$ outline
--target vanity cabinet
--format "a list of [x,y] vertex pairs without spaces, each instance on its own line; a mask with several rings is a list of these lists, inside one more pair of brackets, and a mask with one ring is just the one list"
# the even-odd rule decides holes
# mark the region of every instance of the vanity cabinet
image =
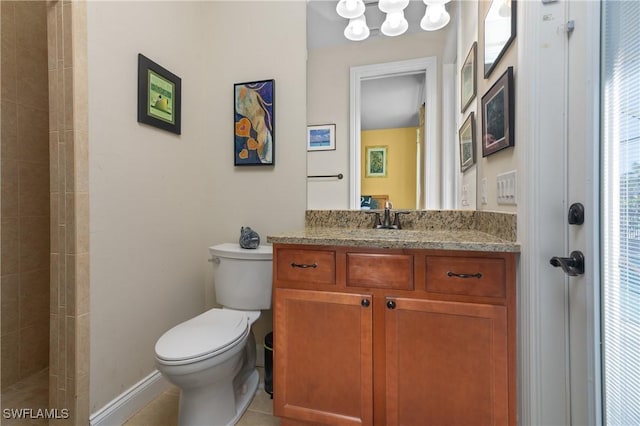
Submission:
[[497,425],[516,424],[515,303],[515,254],[415,249],[376,249],[334,246],[274,244],[274,414],[281,418],[281,425]]

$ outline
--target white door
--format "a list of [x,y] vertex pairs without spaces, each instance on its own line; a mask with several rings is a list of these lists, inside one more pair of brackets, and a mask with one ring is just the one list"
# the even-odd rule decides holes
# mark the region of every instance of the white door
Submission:
[[[555,70],[560,76],[555,81],[566,95],[561,109],[564,126],[554,128],[560,132],[558,150],[560,170],[552,173],[561,189],[551,190],[556,196],[549,208],[556,215],[551,226],[560,231],[550,244],[557,250],[564,246],[551,263],[559,266],[555,276],[547,285],[562,288],[560,303],[548,310],[556,321],[564,316],[564,321],[556,323],[557,331],[548,333],[557,339],[564,334],[564,342],[553,354],[565,362],[556,361],[556,371],[563,375],[565,387],[557,392],[560,403],[546,402],[557,411],[550,417],[543,416],[543,423],[582,425],[602,424],[617,425],[640,425],[640,1],[616,1],[598,2],[566,1],[546,9],[543,19],[561,18],[556,21],[556,52],[563,60]],[[584,222],[571,224],[569,209],[575,202],[584,207]],[[584,254],[584,271],[574,270],[578,253]],[[568,274],[559,276],[562,265]],[[566,44],[560,41],[560,35],[566,36]],[[561,379],[549,379],[559,386]],[[565,407],[563,420],[561,403]],[[542,275],[552,278],[545,270]]]
[[[518,45],[517,95],[526,99],[518,104],[518,135],[527,142],[520,149],[522,174],[526,177],[518,212],[522,228],[520,238],[525,242],[521,262],[519,363],[520,367],[520,416],[522,424],[543,425],[591,425],[600,423],[598,395],[599,329],[598,305],[599,285],[599,166],[598,116],[599,82],[599,2],[570,1],[520,2],[519,37],[525,35]],[[569,224],[569,208],[578,202],[584,209],[584,222]],[[584,256],[584,272],[576,267],[577,251]]]
[[567,5],[567,18],[566,22],[567,48],[566,79],[568,97],[567,102],[567,181],[566,208],[584,206],[584,224],[569,224],[569,211],[564,219],[567,232],[567,247],[562,257],[578,252],[584,253],[584,274],[566,278],[568,335],[567,340],[568,382],[569,401],[568,419],[571,425],[591,425],[601,423],[600,378],[600,349],[599,345],[600,327],[599,303],[600,287],[600,259],[599,238],[600,216],[599,200],[601,192],[599,170],[600,152],[599,97],[600,91],[599,64],[600,2],[570,1]]

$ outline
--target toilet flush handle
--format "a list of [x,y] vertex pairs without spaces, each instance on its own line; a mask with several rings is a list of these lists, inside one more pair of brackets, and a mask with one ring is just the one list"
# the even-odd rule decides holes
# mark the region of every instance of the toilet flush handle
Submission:
[[218,257],[213,257],[208,259],[208,262],[213,262],[211,263],[219,264],[220,262],[220,258]]

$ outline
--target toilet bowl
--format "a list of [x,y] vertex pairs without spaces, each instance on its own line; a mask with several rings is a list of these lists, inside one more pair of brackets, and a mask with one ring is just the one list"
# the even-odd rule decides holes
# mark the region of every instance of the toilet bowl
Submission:
[[[270,298],[262,287],[271,286],[271,246],[249,253],[238,251],[239,245],[226,244],[210,247],[210,251],[214,258],[214,285],[218,301],[226,307],[211,309],[170,329],[161,336],[155,345],[155,363],[157,368],[166,379],[180,388],[179,425],[184,426],[221,425],[234,425],[246,410],[258,387],[259,377],[256,367],[256,342],[250,326],[260,317],[260,310],[270,307]],[[254,291],[251,286],[259,287]],[[225,293],[219,295],[219,289]],[[264,276],[268,269],[268,277]]]

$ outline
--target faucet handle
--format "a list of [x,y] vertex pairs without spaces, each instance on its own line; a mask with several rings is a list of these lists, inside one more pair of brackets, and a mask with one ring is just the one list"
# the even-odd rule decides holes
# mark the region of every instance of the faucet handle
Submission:
[[400,215],[409,213],[409,211],[396,211],[394,217],[394,225],[396,228],[397,229],[402,229],[400,222]]
[[371,214],[375,215],[374,222],[372,228],[376,229],[382,226],[381,218],[380,217],[380,213],[376,211],[365,211],[366,214]]

